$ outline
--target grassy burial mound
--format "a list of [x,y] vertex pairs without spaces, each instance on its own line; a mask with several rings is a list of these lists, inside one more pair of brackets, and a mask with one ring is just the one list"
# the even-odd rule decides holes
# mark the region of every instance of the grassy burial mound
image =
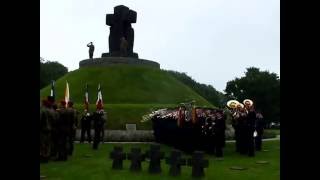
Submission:
[[[164,71],[155,68],[135,66],[125,65],[114,65],[106,67],[89,67],[83,68],[70,72],[58,80],[56,82],[56,98],[58,101],[64,98],[64,93],[66,81],[69,83],[70,95],[71,100],[75,103],[75,107],[79,110],[83,110],[83,105],[85,89],[85,84],[88,83],[89,98],[91,110],[95,110],[95,103],[97,96],[97,92],[98,84],[101,84],[105,109],[108,113],[108,121],[107,128],[112,129],[124,129],[126,123],[136,123],[138,129],[151,129],[151,125],[150,122],[144,123],[140,123],[141,117],[152,109],[175,106],[182,102],[193,100],[195,100],[197,106],[203,106],[214,107],[209,102],[191,89],[168,73]],[[43,98],[50,94],[50,90],[51,86],[49,85],[41,90],[40,93],[41,98]]]

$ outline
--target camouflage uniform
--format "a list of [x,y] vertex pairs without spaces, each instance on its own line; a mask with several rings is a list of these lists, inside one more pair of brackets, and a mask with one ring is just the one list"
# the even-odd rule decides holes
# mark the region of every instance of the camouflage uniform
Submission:
[[74,148],[74,142],[76,133],[77,119],[77,113],[75,109],[71,108],[67,108],[67,110],[66,110],[68,115],[67,122],[67,141],[67,153],[68,155],[72,155]]
[[52,117],[51,128],[52,126],[51,133],[51,156],[52,158],[56,158],[58,145],[58,128],[59,128],[57,123],[58,123],[59,118],[59,114],[54,108],[52,111]]
[[42,162],[48,162],[48,161],[50,154],[50,134],[51,128],[49,118],[49,112],[47,108],[43,107],[41,107],[40,110],[40,158]]
[[59,118],[57,122],[57,157],[58,155],[57,160],[63,160],[63,161],[67,160],[67,142],[68,124],[68,114],[66,109],[64,108],[58,110],[59,116]]

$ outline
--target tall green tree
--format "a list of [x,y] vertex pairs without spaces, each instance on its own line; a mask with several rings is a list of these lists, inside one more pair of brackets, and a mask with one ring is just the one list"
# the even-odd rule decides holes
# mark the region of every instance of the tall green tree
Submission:
[[56,80],[58,79],[67,73],[68,73],[68,68],[56,61],[46,61],[44,58],[40,57],[40,89],[50,84],[51,82],[51,80]]
[[260,71],[259,68],[251,67],[245,72],[245,76],[240,78],[236,78],[228,82],[227,83],[225,91],[230,100],[234,98],[241,102],[245,99],[249,99],[253,100],[255,105],[256,109],[261,110],[262,113],[267,121],[271,121],[280,122],[280,79],[278,75],[274,73],[271,73],[267,71]]

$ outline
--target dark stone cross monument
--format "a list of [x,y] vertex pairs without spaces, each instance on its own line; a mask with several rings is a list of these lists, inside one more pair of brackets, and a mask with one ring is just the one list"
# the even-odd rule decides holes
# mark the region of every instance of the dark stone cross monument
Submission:
[[145,155],[141,153],[141,149],[139,148],[132,148],[130,153],[127,154],[127,159],[130,160],[131,160],[130,170],[133,171],[141,171],[142,169],[141,162],[145,160]]
[[124,154],[123,152],[123,148],[118,146],[115,146],[113,150],[110,154],[110,158],[113,159],[112,168],[113,169],[123,169],[123,160],[127,159],[126,158],[125,152]]
[[192,177],[203,177],[205,175],[204,172],[204,168],[207,168],[209,165],[209,161],[204,159],[203,160],[204,153],[201,151],[195,151],[193,155],[192,159],[188,159],[188,163],[187,161],[188,166],[192,166]]
[[160,145],[151,145],[150,150],[149,149],[146,153],[146,157],[150,159],[149,168],[149,173],[155,174],[157,173],[161,173],[161,159],[165,158],[164,157],[164,153],[162,152],[160,152]]
[[166,164],[168,164],[170,165],[169,174],[172,176],[177,176],[181,174],[181,167],[182,165],[186,165],[186,159],[182,159],[181,155],[181,151],[177,150],[172,150],[171,154],[170,156],[166,158]]
[[110,26],[110,32],[108,41],[109,45],[109,52],[103,53],[101,58],[93,58],[87,59],[80,61],[79,66],[80,68],[85,67],[89,67],[96,66],[94,67],[108,66],[118,64],[145,66],[160,69],[160,64],[156,62],[148,60],[142,59],[138,59],[138,53],[133,52],[134,42],[134,30],[131,25],[131,23],[136,23],[137,19],[137,13],[134,11],[123,5],[118,6],[114,7],[114,14],[106,14],[106,25]]
[[[107,14],[106,17],[106,24],[110,26],[109,45],[109,53],[106,53],[102,54],[102,57],[118,56],[131,57],[138,58],[138,54],[133,52],[134,38],[134,31],[131,25],[131,23],[136,23],[137,18],[137,14],[135,11],[131,10],[128,7],[121,5],[114,7],[114,14]],[[123,55],[122,56],[120,50],[121,44],[121,40],[122,36],[127,42],[127,54]]]

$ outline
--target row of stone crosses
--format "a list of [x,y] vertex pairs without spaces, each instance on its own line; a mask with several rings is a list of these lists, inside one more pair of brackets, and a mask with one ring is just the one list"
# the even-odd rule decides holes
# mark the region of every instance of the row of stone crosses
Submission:
[[207,168],[209,165],[209,161],[203,158],[205,152],[199,151],[195,151],[191,159],[183,159],[181,151],[173,149],[169,157],[165,157],[163,152],[160,151],[160,145],[151,145],[150,150],[147,150],[145,154],[142,153],[140,148],[132,148],[130,153],[124,153],[123,148],[119,146],[115,146],[113,150],[110,154],[110,157],[113,161],[112,165],[112,169],[123,169],[123,160],[127,159],[131,161],[130,170],[133,171],[141,171],[142,169],[141,163],[147,158],[150,160],[149,165],[149,173],[156,174],[161,173],[161,159],[165,159],[166,164],[170,164],[169,174],[172,176],[179,176],[181,173],[181,166],[186,165],[192,167],[192,177],[204,177],[204,168]]

